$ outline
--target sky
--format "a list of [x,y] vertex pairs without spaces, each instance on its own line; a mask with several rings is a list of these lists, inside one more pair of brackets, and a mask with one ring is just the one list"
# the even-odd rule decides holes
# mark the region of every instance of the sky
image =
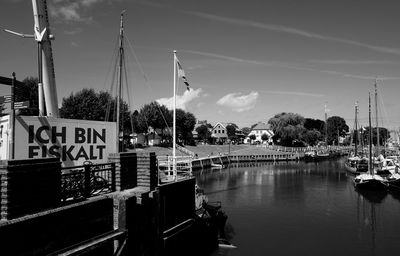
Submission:
[[[368,92],[374,94],[374,83],[377,78],[379,125],[391,129],[400,127],[400,64],[399,1],[339,0],[279,0],[275,1],[263,0],[140,0],[48,0],[51,32],[56,38],[52,42],[58,98],[60,106],[62,99],[85,88],[93,88],[97,91],[109,91],[112,86],[113,70],[118,42],[120,14],[125,9],[124,20],[125,46],[128,83],[124,93],[124,100],[128,102],[132,110],[139,109],[145,104],[155,100],[169,106],[173,95],[173,50],[177,50],[177,56],[192,90],[188,91],[181,80],[177,90],[178,106],[194,114],[198,120],[206,120],[212,124],[232,122],[243,128],[261,121],[266,122],[276,114],[283,112],[297,113],[307,118],[324,119],[325,104],[329,115],[343,117],[350,128],[354,128],[354,104],[359,101],[359,121],[361,125],[368,125]],[[32,39],[18,37],[0,31],[0,76],[8,76],[15,71],[18,80],[37,75],[37,55],[36,42]],[[32,2],[28,0],[2,0],[0,11],[0,28],[28,34],[33,32]],[[9,88],[1,86],[0,95],[9,94]]]

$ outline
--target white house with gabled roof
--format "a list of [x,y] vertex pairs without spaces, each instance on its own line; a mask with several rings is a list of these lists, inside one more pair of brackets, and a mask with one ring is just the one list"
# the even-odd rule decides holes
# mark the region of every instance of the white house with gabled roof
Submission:
[[[268,139],[265,143],[271,144],[273,142],[272,138],[274,134],[269,124],[261,122],[260,122],[255,126],[254,126],[250,133],[247,136],[244,140],[244,143],[257,142],[263,143],[262,136],[264,134],[268,135]],[[250,137],[251,135],[255,135],[256,139],[252,141],[251,142]]]
[[226,141],[228,137],[227,130],[225,125],[219,122],[215,124],[211,131],[211,137],[217,142],[224,142]]

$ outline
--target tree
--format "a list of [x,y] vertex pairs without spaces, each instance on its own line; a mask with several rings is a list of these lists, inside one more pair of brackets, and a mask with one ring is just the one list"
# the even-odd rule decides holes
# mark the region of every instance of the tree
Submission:
[[[390,138],[390,135],[387,129],[383,127],[379,127],[379,136],[380,146],[384,145],[386,141]],[[366,127],[364,131],[363,129],[362,135],[362,139],[364,143],[368,144],[369,140],[369,127]],[[372,141],[373,145],[377,146],[377,131],[376,127],[373,127],[372,130]]]
[[313,130],[306,130],[302,136],[302,140],[307,143],[307,144],[311,146],[315,146],[321,138],[322,136],[321,132],[315,129],[311,129]]
[[251,142],[253,142],[256,138],[257,137],[253,134],[252,133],[249,137]]
[[198,134],[199,139],[204,141],[208,141],[211,136],[211,134],[210,130],[209,130],[207,125],[204,124],[196,128],[196,131]]
[[233,124],[230,124],[226,126],[227,134],[228,138],[231,140],[236,139],[236,132],[238,128],[238,126],[237,125],[232,123]]
[[191,144],[193,139],[193,137],[192,132],[196,123],[196,119],[193,114],[189,112],[185,112],[185,111],[180,109],[176,109],[176,122],[177,124],[176,129],[177,137],[182,140],[184,144]]
[[349,128],[343,118],[338,116],[332,116],[327,119],[327,138],[328,144],[333,144],[334,142],[337,146],[338,144],[338,137],[341,136],[345,136],[349,130]]
[[141,120],[142,121],[146,131],[147,131],[150,126],[154,129],[163,129],[169,126],[172,126],[172,117],[169,111],[165,106],[161,106],[160,104],[155,101],[152,102],[148,104],[146,104],[140,109],[139,113]]
[[[113,113],[115,112],[116,100],[109,93],[104,91],[97,93],[92,89],[85,88],[80,91],[74,94],[72,92],[68,98],[63,98],[62,105],[60,109],[60,116],[64,118],[85,120],[104,121],[107,119],[116,121],[116,118],[111,118]],[[131,129],[130,112],[127,103],[121,100],[121,107],[120,126],[120,130],[123,126],[124,133],[132,133]],[[109,112],[109,118],[106,118],[107,112]],[[108,107],[110,111],[106,111]]]
[[261,137],[261,140],[264,142],[269,140],[269,138],[268,134],[264,133],[263,133]]
[[324,133],[325,122],[321,120],[317,119],[307,118],[305,118],[304,127],[305,129],[310,130],[315,130],[321,133]]
[[251,128],[247,127],[243,127],[241,130],[246,137],[251,131]]
[[25,101],[29,101],[29,108],[24,109],[20,109],[19,112],[20,115],[31,116],[38,116],[39,114],[38,103],[38,78],[32,77],[27,77],[21,82],[23,83],[20,87],[19,84],[15,87],[15,96],[16,102]]
[[304,127],[305,119],[301,115],[293,113],[287,113],[283,112],[278,114],[277,114],[268,121],[274,133],[273,139],[275,143],[285,146],[292,146],[293,140],[302,140],[301,136],[305,130]]

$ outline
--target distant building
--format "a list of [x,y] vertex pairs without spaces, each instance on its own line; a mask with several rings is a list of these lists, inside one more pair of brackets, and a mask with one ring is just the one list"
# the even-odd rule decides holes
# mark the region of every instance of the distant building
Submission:
[[212,138],[214,143],[225,143],[228,138],[228,136],[226,126],[219,122],[212,128],[211,133],[211,138]]
[[[251,135],[255,135],[256,139],[253,141],[252,142],[256,142],[265,143],[272,144],[273,141],[272,138],[274,134],[269,124],[259,122],[251,131],[244,140],[244,143],[249,143],[251,142],[250,138]],[[266,134],[268,136],[268,140],[264,142],[263,142],[262,137],[263,134]]]

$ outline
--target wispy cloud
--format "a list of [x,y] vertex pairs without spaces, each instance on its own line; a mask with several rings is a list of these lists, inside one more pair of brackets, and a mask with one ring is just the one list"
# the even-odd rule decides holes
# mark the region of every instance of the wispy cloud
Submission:
[[246,20],[215,15],[207,13],[190,11],[174,8],[170,8],[169,6],[162,4],[158,4],[141,1],[136,1],[136,3],[153,7],[160,8],[170,9],[182,13],[213,21],[215,21],[234,25],[241,26],[256,28],[258,29],[271,31],[289,34],[307,38],[320,40],[334,42],[350,45],[365,48],[376,52],[392,54],[396,55],[400,55],[400,48],[395,48],[382,46],[378,46],[365,43],[353,40],[342,38],[329,36],[316,33],[292,27],[285,26],[277,24],[270,24],[258,22],[250,20]]
[[64,31],[64,34],[69,35],[73,35],[81,33],[83,30],[82,28],[75,28],[77,29],[68,30]]
[[245,20],[220,16],[200,12],[184,11],[180,11],[182,12],[206,19],[214,21],[222,22],[231,24],[256,28],[271,31],[285,33],[299,36],[307,38],[315,39],[340,43],[369,49],[377,52],[393,54],[400,55],[400,48],[395,48],[379,46],[363,43],[358,41],[335,37],[328,36],[295,28],[281,25],[273,24],[267,24],[253,21],[249,20]]
[[367,65],[386,64],[396,64],[394,65],[400,64],[400,62],[396,61],[378,60],[347,60],[343,59],[341,60],[311,60],[308,62],[315,64],[319,64],[338,65]]
[[324,97],[326,96],[322,94],[306,93],[302,92],[288,91],[260,91],[269,94],[285,95],[298,96],[310,97],[314,97],[321,98],[319,97]]
[[[200,88],[198,89],[190,89],[190,91],[185,91],[183,95],[177,95],[176,98],[176,107],[181,109],[186,110],[188,104],[195,99],[200,97],[201,95],[202,89]],[[164,105],[169,109],[173,109],[173,97],[169,98],[161,98],[156,100],[159,104]]]
[[246,111],[251,109],[255,107],[259,94],[258,92],[251,91],[248,95],[242,95],[239,93],[231,93],[226,95],[217,101],[218,105],[227,107],[232,109],[233,111],[240,112]]
[[[364,75],[350,74],[333,70],[319,69],[311,66],[296,64],[298,63],[289,63],[273,61],[262,61],[243,59],[235,57],[206,52],[197,51],[189,50],[180,50],[180,52],[184,52],[189,53],[196,54],[209,57],[235,62],[247,64],[259,65],[268,66],[279,67],[297,70],[316,72],[339,76],[348,78],[368,80],[375,79],[376,75]],[[400,80],[400,77],[392,76],[380,76],[380,80]]]

